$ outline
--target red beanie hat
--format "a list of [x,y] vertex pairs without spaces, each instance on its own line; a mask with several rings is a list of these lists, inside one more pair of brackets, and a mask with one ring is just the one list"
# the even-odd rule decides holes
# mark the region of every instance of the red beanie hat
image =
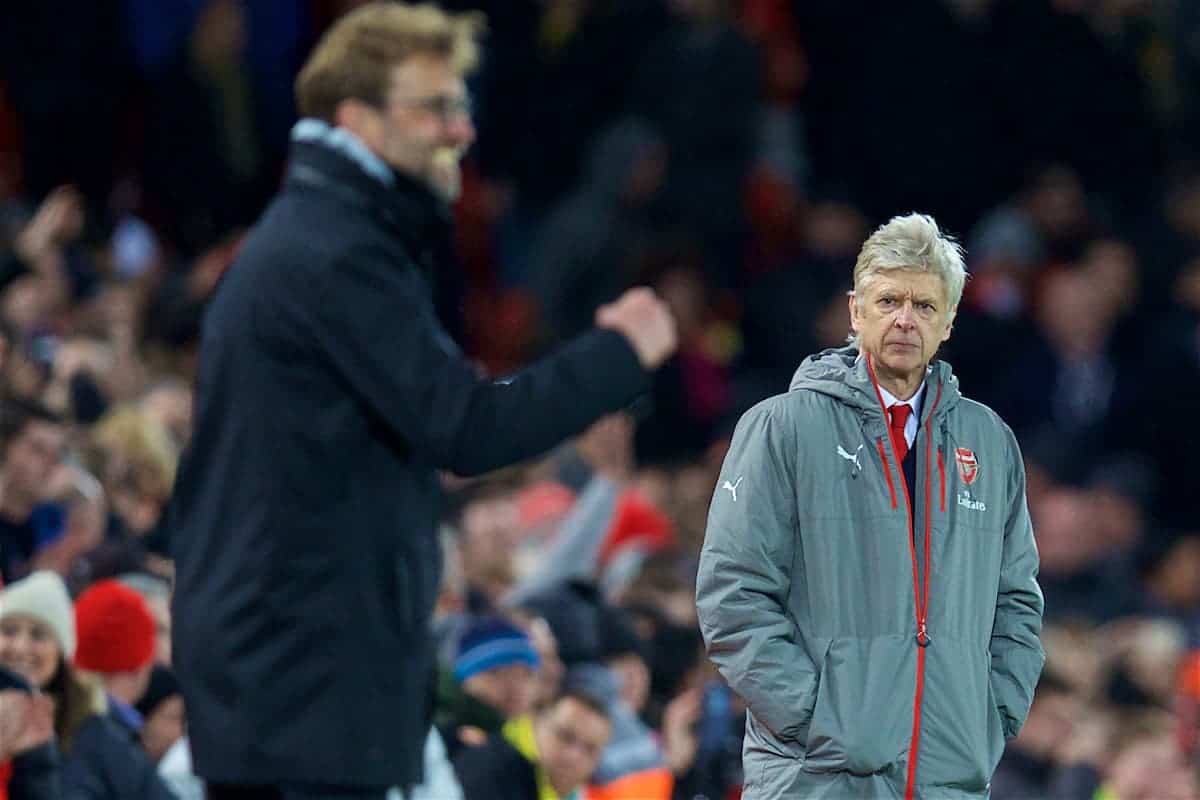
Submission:
[[153,660],[156,641],[156,624],[150,611],[141,595],[115,580],[103,580],[95,583],[80,595],[75,604],[76,627],[78,640],[74,664],[81,669],[104,674],[133,671],[145,666]]

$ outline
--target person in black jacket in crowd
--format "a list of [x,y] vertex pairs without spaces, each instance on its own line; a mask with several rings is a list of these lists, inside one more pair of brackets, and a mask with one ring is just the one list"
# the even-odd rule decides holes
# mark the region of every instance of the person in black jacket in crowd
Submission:
[[0,794],[12,800],[57,800],[61,795],[60,756],[54,736],[53,719],[53,702],[46,696],[34,691],[30,683],[18,673],[0,665]]
[[535,705],[535,675],[540,666],[539,657],[528,635],[514,624],[500,617],[489,617],[471,621],[460,637],[452,670],[439,670],[435,699],[435,722],[445,746],[447,758],[452,761],[463,747],[479,744],[485,736],[500,734],[506,722],[529,714]]
[[578,688],[567,688],[551,703],[531,718],[527,717],[505,727],[500,734],[493,735],[481,746],[461,748],[453,763],[466,800],[531,800],[542,797],[576,798],[596,768],[612,731],[612,724],[605,702]]
[[9,791],[10,799],[56,797],[55,783],[61,783],[61,797],[71,800],[173,800],[173,795],[158,777],[155,768],[127,730],[113,718],[102,687],[88,674],[75,667],[77,636],[75,616],[65,583],[56,572],[41,570],[0,589],[0,665],[16,673],[52,705],[53,742],[59,752],[58,766],[47,762],[55,757],[44,749],[29,762],[32,750],[14,759]]
[[633,289],[596,313],[597,327],[528,369],[496,381],[482,377],[443,331],[430,302],[431,273],[444,266],[459,159],[474,137],[463,76],[474,61],[480,16],[378,1],[340,18],[319,42],[296,82],[299,111],[286,183],[248,236],[212,300],[203,325],[193,442],[182,460],[169,514],[178,585],[174,597],[175,665],[184,692],[194,764],[213,798],[346,796],[383,797],[389,787],[409,788],[420,781],[422,749],[430,724],[434,651],[429,621],[439,582],[439,470],[473,476],[541,453],[608,413],[625,408],[649,389],[650,375],[675,349],[675,326],[663,303],[649,289]]

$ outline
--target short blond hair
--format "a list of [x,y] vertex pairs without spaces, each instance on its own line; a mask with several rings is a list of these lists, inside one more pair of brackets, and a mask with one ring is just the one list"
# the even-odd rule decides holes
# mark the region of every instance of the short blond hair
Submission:
[[179,457],[179,451],[166,428],[135,406],[127,404],[114,407],[91,429],[91,466],[94,473],[103,475],[106,480],[121,483],[122,487],[159,500],[167,498],[174,483]]
[[369,3],[338,19],[321,38],[296,79],[295,92],[298,110],[304,117],[315,117],[332,123],[338,105],[345,100],[356,99],[377,107],[383,107],[393,67],[415,55],[432,55],[449,59],[460,73],[465,74],[474,69],[479,59],[477,40],[486,29],[485,16],[480,12],[448,13],[433,5],[378,1]]
[[894,217],[875,231],[862,246],[855,265],[853,276],[856,299],[861,309],[866,288],[880,273],[895,270],[922,271],[941,277],[945,292],[946,314],[953,315],[961,299],[967,276],[963,249],[950,235],[942,233],[936,221],[928,215],[913,213]]

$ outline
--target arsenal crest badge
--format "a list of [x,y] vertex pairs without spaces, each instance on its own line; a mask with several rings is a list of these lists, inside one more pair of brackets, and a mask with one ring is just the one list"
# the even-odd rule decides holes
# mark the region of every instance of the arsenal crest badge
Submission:
[[955,453],[956,460],[960,475],[963,481],[964,485],[970,486],[978,477],[979,469],[979,464],[973,451],[966,448],[956,448]]

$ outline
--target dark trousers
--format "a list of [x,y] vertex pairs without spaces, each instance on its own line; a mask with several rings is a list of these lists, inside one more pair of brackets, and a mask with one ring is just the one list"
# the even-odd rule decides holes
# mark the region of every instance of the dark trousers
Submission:
[[331,786],[296,785],[242,785],[216,784],[207,786],[207,800],[385,800],[388,790],[378,788],[368,789]]

